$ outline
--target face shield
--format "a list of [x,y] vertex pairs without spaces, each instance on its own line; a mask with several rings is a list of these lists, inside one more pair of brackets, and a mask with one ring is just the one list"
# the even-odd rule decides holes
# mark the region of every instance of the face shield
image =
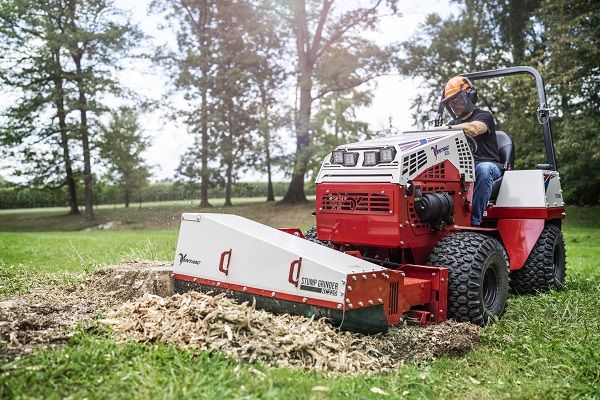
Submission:
[[455,119],[464,117],[469,114],[475,109],[475,105],[471,102],[467,95],[465,91],[459,91],[459,92],[447,98],[442,101],[443,104],[450,113]]

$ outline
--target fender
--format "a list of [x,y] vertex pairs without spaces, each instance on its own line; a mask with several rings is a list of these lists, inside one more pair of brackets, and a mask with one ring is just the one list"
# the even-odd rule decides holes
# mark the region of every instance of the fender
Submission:
[[542,219],[502,219],[498,221],[497,226],[501,239],[508,254],[509,260],[509,267],[511,271],[522,268],[541,234],[544,228],[546,220]]

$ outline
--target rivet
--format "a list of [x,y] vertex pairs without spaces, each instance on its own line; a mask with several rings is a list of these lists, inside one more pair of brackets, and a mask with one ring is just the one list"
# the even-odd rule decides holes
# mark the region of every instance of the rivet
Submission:
[[404,241],[400,241],[400,244],[403,245],[404,245]]
[[368,302],[371,306],[372,305],[375,303],[371,300],[368,300]]
[[358,304],[359,307],[363,307],[364,303],[361,301],[359,301]]
[[433,274],[432,272],[432,276],[436,276],[436,275],[435,271]]
[[378,302],[381,303],[383,303],[383,299],[379,298],[378,297]]
[[376,278],[376,274],[372,274],[372,278],[375,279]]
[[347,286],[347,290],[350,291],[352,291],[352,287],[351,286]]
[[440,278],[441,282],[444,282],[446,280],[444,278]]
[[304,304],[305,303],[307,302],[307,298],[304,297],[302,300]]
[[343,307],[342,304],[338,304],[337,307],[339,309],[341,309]]
[[353,308],[353,304],[349,303],[351,304],[348,304],[349,309],[350,308]]
[[366,280],[367,278],[367,276],[363,274],[362,277],[363,280]]
[[403,224],[399,224],[399,227],[402,228],[403,228]]
[[357,280],[356,276],[352,276],[352,280],[355,281]]
[[272,292],[271,295],[271,297],[275,297],[276,293],[274,292]]
[[243,289],[243,291],[247,291],[247,287],[244,286]]
[[403,271],[401,274],[402,277],[405,277],[406,275]]

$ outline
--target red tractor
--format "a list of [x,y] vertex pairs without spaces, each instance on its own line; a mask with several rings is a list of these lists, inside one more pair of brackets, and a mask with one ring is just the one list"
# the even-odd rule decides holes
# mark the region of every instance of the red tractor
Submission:
[[[344,328],[364,332],[378,332],[405,319],[421,323],[439,322],[449,318],[483,325],[504,312],[509,288],[520,294],[562,288],[565,276],[565,247],[560,225],[565,213],[559,175],[557,171],[549,117],[542,78],[534,68],[515,67],[462,75],[474,80],[526,73],[535,77],[539,103],[538,112],[544,135],[547,163],[530,170],[514,170],[514,146],[508,134],[497,131],[497,141],[505,173],[493,183],[492,196],[480,227],[469,226],[474,183],[473,140],[461,130],[430,130],[405,132],[399,135],[339,146],[325,159],[316,180],[316,228],[304,235],[296,229],[278,231],[240,217],[209,214],[184,214],[174,266],[175,288],[181,292],[192,289],[223,291],[240,300],[252,299],[260,307],[275,311],[327,317]],[[443,107],[439,108],[438,121],[442,121]]]

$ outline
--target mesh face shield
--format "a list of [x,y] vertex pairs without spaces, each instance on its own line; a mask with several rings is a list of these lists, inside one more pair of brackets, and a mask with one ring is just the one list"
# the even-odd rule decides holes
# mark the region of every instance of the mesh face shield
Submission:
[[475,110],[475,105],[468,97],[465,91],[461,91],[443,100],[442,99],[442,103],[449,112],[455,119],[464,117],[470,113]]

